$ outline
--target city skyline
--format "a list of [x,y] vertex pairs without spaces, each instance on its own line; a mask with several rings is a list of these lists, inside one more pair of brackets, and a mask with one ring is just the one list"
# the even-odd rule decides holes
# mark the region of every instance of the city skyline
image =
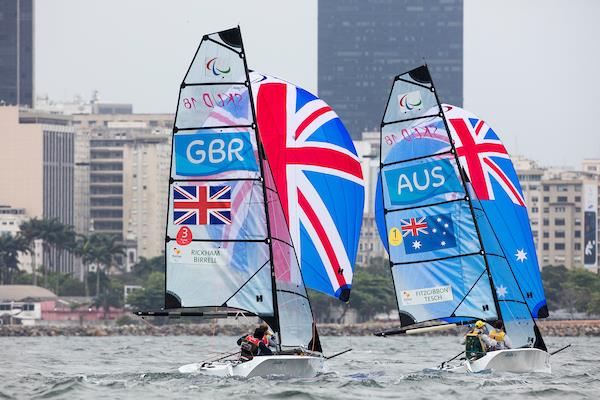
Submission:
[[384,3],[378,0],[320,0],[319,5],[319,47],[318,52],[319,96],[333,108],[344,122],[353,138],[359,138],[362,132],[378,129],[380,125],[387,93],[391,86],[391,78],[400,72],[426,62],[436,82],[436,88],[440,97],[450,104],[462,106],[463,102],[463,0],[439,0],[420,2],[407,0]]
[[[99,89],[101,101],[132,102],[136,113],[174,112],[178,86],[193,50],[204,33],[241,24],[251,67],[299,84],[310,90],[317,90],[317,1],[287,4],[283,7],[271,0],[251,4],[236,0],[225,11],[218,5],[179,2],[167,5],[158,1],[147,1],[143,10],[133,2],[82,3],[70,0],[36,3],[36,92],[56,100],[71,99],[76,93],[88,98],[95,89]],[[600,157],[600,139],[588,133],[587,115],[593,115],[594,106],[599,102],[600,79],[595,73],[600,67],[600,57],[590,51],[600,30],[593,17],[600,12],[600,3],[587,0],[575,3],[564,0],[521,2],[514,0],[496,3],[465,0],[464,5],[464,106],[489,122],[500,135],[511,154],[520,154],[537,160],[543,165],[564,165],[577,166],[582,159]],[[568,131],[570,151],[565,152],[563,138]],[[575,84],[575,77],[586,76],[585,84]],[[569,114],[561,118],[549,118],[558,111]],[[108,19],[111,23],[111,31],[102,29]],[[265,9],[272,13],[270,18],[264,18]],[[506,21],[516,21],[506,30]]]

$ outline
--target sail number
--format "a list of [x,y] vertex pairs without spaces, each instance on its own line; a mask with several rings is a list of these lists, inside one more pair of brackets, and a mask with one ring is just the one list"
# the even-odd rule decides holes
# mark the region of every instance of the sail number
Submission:
[[433,138],[433,136],[437,131],[438,128],[434,125],[428,125],[424,126],[419,126],[408,129],[405,128],[400,131],[401,138],[394,134],[384,136],[385,143],[388,145],[392,145],[397,143],[401,140],[411,141],[416,138],[419,139],[427,137]]
[[213,93],[205,92],[199,98],[191,97],[183,98],[183,105],[186,109],[209,108],[232,106],[236,106],[240,105],[243,99],[242,94],[236,92],[228,93]]

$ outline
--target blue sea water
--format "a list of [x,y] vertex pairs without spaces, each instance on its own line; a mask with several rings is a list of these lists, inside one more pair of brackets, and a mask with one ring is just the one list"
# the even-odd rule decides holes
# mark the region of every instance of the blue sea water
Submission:
[[0,337],[0,399],[228,399],[368,399],[450,399],[457,398],[480,399],[600,399],[600,338],[545,338],[551,350],[573,343],[571,348],[551,358],[553,374],[514,374],[504,373],[458,374],[433,370],[435,366],[459,352],[458,337],[404,337],[386,338],[364,337],[323,337],[322,342],[327,355],[352,347],[353,351],[329,361],[329,372],[312,379],[255,378],[247,379],[221,378],[181,374],[176,371],[180,365],[201,361],[214,353],[235,349],[235,338],[227,337]]

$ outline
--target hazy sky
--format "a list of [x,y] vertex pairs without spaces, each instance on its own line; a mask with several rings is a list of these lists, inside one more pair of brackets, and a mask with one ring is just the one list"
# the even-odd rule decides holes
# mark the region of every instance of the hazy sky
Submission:
[[[287,79],[311,90],[317,89],[317,0],[231,0],[227,1],[189,0],[166,1],[154,0],[64,0],[42,1],[36,1],[36,93],[49,95],[54,100],[70,99],[77,93],[88,99],[93,89],[99,89],[101,100],[134,103],[134,112],[174,112],[179,84],[201,37],[205,33],[241,25],[250,67]],[[464,91],[465,107],[487,120],[502,137],[509,151],[533,158],[546,165],[570,165],[578,167],[581,158],[600,158],[600,133],[595,124],[596,109],[600,104],[600,38],[600,0],[512,0],[492,1],[466,0],[464,20]]]
[[101,0],[36,0],[36,93],[49,95],[51,99],[72,99],[74,94],[80,94],[87,100],[94,89],[99,90],[100,100],[133,103],[135,112],[175,112],[179,86],[203,35],[240,25],[250,68],[301,83],[309,90],[317,90],[317,5],[316,1],[262,0],[215,0]]

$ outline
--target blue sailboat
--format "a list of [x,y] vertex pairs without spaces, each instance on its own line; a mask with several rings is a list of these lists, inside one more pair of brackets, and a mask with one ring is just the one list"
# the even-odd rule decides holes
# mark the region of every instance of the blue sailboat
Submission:
[[416,333],[465,325],[480,320],[490,323],[502,320],[513,349],[479,354],[477,358],[466,359],[461,368],[474,371],[489,368],[519,372],[530,371],[550,371],[549,353],[534,319],[547,317],[548,313],[525,203],[514,167],[497,134],[480,118],[455,106],[441,105],[427,66],[422,66],[395,77],[381,125],[380,170],[376,200],[376,219],[381,238],[388,252],[400,318],[400,328],[377,333],[381,336]]

